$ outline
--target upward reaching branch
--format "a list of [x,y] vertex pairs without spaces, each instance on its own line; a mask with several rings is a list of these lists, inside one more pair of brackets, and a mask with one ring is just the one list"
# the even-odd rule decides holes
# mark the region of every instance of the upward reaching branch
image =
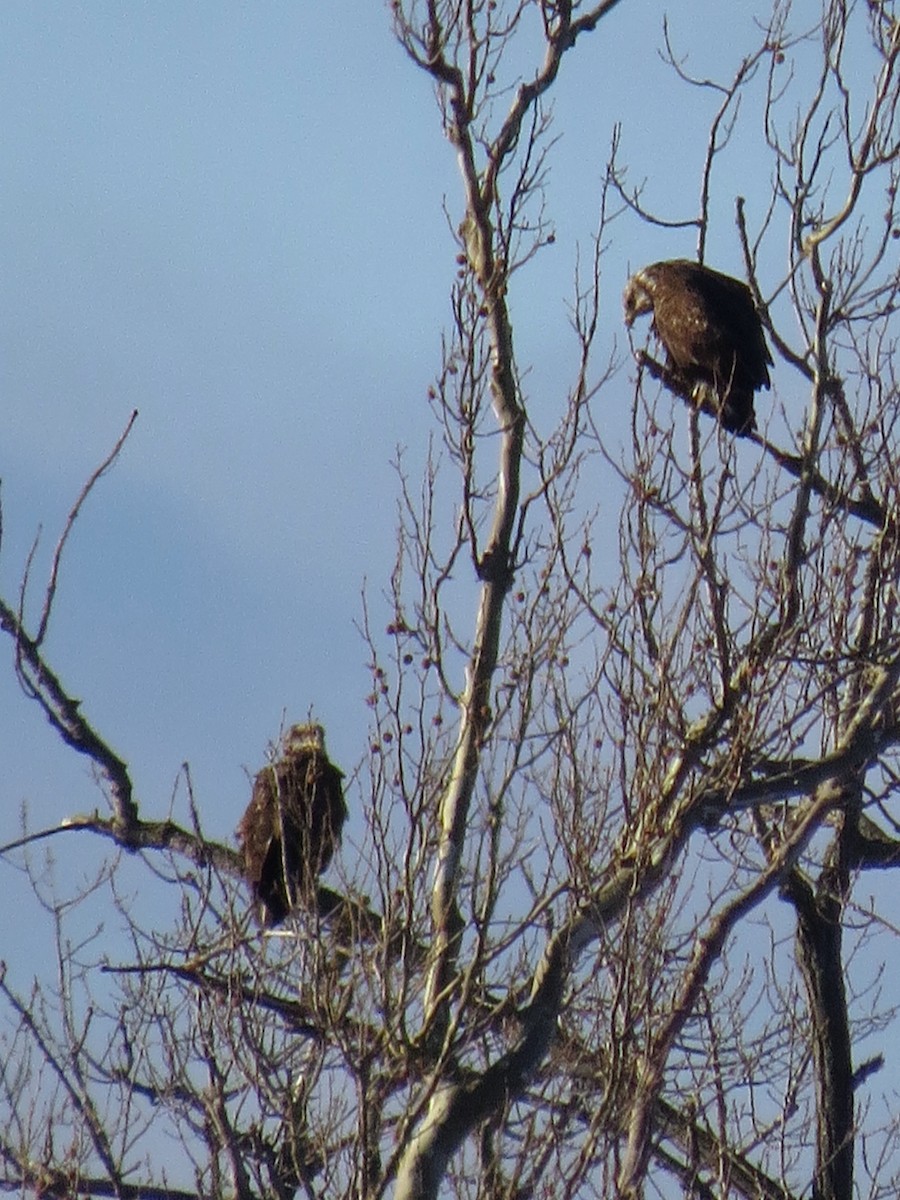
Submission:
[[[504,606],[515,573],[515,534],[519,512],[520,474],[526,419],[516,381],[515,356],[506,289],[512,265],[497,238],[498,179],[517,149],[524,119],[556,77],[564,51],[572,47],[579,34],[593,29],[619,0],[605,0],[573,23],[570,4],[547,5],[545,60],[533,81],[520,85],[501,128],[487,146],[485,173],[479,174],[474,124],[478,115],[472,80],[479,74],[473,65],[491,50],[491,33],[476,34],[473,9],[451,29],[443,24],[435,0],[430,0],[424,34],[415,38],[410,24],[397,19],[401,40],[413,58],[435,78],[443,92],[447,136],[457,151],[467,209],[460,229],[468,265],[482,304],[491,357],[490,394],[501,438],[492,523],[486,547],[477,562],[481,590],[465,686],[459,702],[459,726],[449,783],[441,799],[438,859],[432,894],[433,948],[425,999],[425,1023],[432,1054],[442,1049],[451,1055],[451,1003],[454,993],[461,922],[457,899],[460,866],[481,749],[491,720],[490,689],[497,665]],[[496,1063],[482,1078],[463,1090],[435,1082],[430,1110],[401,1165],[398,1197],[435,1195],[450,1154],[503,1095],[515,1094],[545,1052],[556,1017],[557,1005],[535,1006],[532,1036],[524,1037],[518,1051]],[[447,58],[449,44],[461,44],[460,58],[468,64],[466,72]],[[558,991],[562,975],[556,974],[553,983]]]
[[[435,941],[426,999],[426,1017],[433,1045],[440,1045],[446,1037],[459,921],[455,900],[458,872],[481,747],[490,718],[490,686],[497,662],[504,602],[513,578],[513,537],[519,501],[519,481],[525,421],[515,382],[513,341],[506,296],[508,266],[495,251],[495,229],[491,219],[492,196],[479,184],[471,122],[471,104],[465,93],[462,71],[446,62],[441,50],[429,67],[447,89],[448,136],[457,149],[466,199],[463,229],[470,267],[483,300],[491,352],[490,392],[501,435],[500,454],[493,523],[488,543],[478,565],[482,588],[465,688],[460,699],[459,730],[450,779],[440,807],[440,842],[432,902]],[[509,142],[504,151],[494,148],[493,160],[503,162],[511,147]],[[434,44],[443,42],[431,25]]]

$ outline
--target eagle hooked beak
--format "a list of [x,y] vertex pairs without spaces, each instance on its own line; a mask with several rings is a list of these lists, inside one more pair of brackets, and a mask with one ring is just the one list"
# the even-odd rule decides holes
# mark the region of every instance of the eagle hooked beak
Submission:
[[624,322],[626,329],[630,331],[635,320],[639,316],[651,310],[652,304],[650,297],[643,287],[639,287],[636,280],[632,278],[624,295]]

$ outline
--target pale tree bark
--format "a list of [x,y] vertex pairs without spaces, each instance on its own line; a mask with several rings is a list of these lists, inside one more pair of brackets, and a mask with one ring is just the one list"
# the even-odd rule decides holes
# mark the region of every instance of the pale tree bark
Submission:
[[573,21],[571,5],[546,6],[546,41],[545,59],[532,82],[520,85],[500,130],[484,150],[483,168],[479,168],[474,126],[479,102],[476,61],[488,51],[472,34],[460,66],[450,48],[458,34],[439,3],[430,0],[420,29],[396,9],[398,36],[415,62],[434,77],[442,93],[446,136],[456,149],[467,207],[460,228],[467,263],[484,306],[491,365],[490,391],[501,437],[493,523],[483,551],[473,550],[482,587],[465,687],[459,702],[458,737],[449,784],[440,804],[440,844],[432,897],[433,942],[425,1002],[425,1031],[441,1061],[427,1086],[432,1095],[428,1110],[400,1163],[396,1193],[400,1200],[435,1196],[451,1155],[484,1118],[519,1093],[529,1075],[543,1059],[552,1036],[566,974],[562,945],[557,943],[549,953],[551,962],[534,990],[518,1045],[476,1078],[461,1085],[442,1051],[448,1046],[461,919],[455,902],[457,879],[480,752],[491,718],[490,691],[497,665],[505,601],[514,581],[519,529],[520,472],[526,417],[518,391],[512,328],[506,297],[510,264],[499,241],[493,212],[498,202],[498,179],[521,138],[523,122],[555,79],[564,53],[617,6],[619,0],[606,0]]

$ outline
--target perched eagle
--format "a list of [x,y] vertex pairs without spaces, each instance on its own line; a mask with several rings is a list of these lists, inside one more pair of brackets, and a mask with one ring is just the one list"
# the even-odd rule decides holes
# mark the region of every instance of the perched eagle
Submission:
[[654,330],[666,351],[673,381],[697,400],[709,395],[724,428],[740,435],[755,429],[754,391],[771,386],[768,367],[772,362],[751,292],[743,282],[687,259],[658,262],[638,271],[628,282],[624,297],[625,325],[630,328],[635,318],[652,311]]
[[255,779],[252,797],[238,828],[246,876],[253,889],[262,923],[268,927],[280,923],[303,896],[310,897],[318,875],[326,869],[338,844],[347,814],[342,785],[343,773],[328,760],[325,750],[323,728],[318,724],[293,725],[283,740],[283,757],[262,769]]

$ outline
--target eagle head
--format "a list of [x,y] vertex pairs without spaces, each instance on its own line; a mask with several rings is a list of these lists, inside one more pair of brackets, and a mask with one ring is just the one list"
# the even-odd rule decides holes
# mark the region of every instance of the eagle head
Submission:
[[626,327],[630,329],[634,320],[639,316],[653,311],[654,304],[653,297],[653,290],[655,281],[648,267],[632,276],[626,287],[623,298]]
[[286,754],[293,755],[303,753],[314,752],[325,755],[325,735],[323,727],[316,723],[294,725],[290,728],[284,738],[284,747]]

